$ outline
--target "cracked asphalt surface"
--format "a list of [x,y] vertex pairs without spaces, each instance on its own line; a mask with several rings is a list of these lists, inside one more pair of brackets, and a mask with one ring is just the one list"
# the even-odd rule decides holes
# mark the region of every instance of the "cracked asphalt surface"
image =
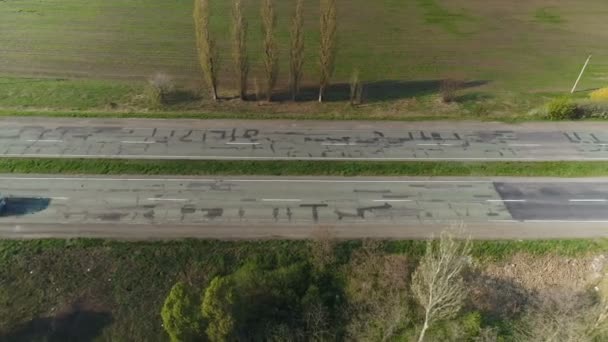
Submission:
[[0,118],[0,157],[151,159],[230,160],[396,160],[511,161],[608,160],[608,125],[601,123],[532,123],[520,124],[457,122],[359,122],[269,121],[110,119]]
[[235,239],[262,238],[306,238],[322,227],[330,229],[336,236],[346,238],[380,237],[385,238],[420,238],[430,236],[451,225],[464,224],[474,238],[498,239],[608,237],[608,179],[490,178],[311,178],[307,177],[287,178],[258,177],[254,178],[120,177],[68,177],[57,175],[0,175],[0,185],[7,200],[0,219],[0,236],[8,238],[59,237],[104,237],[134,239],[179,238],[185,237]]

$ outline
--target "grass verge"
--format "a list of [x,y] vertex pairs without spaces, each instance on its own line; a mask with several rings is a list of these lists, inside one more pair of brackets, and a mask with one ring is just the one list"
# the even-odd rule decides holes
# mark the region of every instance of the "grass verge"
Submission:
[[229,175],[236,176],[257,175],[280,176],[482,176],[555,177],[593,177],[608,176],[608,162],[442,162],[423,161],[417,162],[319,161],[202,161],[170,160],[164,161],[97,159],[32,159],[4,158],[0,161],[0,173],[85,174],[105,174],[109,175],[126,174],[151,175]]
[[542,118],[536,117],[532,119],[519,116],[489,117],[481,117],[470,115],[455,116],[450,114],[429,116],[422,115],[400,116],[386,115],[370,116],[365,114],[349,113],[342,113],[338,111],[332,111],[324,113],[282,113],[234,112],[206,112],[202,113],[196,112],[124,112],[80,111],[54,111],[6,110],[0,109],[0,117],[28,117],[83,118],[106,118],[129,119],[199,119],[203,120],[216,119],[255,120],[336,120],[352,121],[356,120],[365,121],[426,121],[459,120],[495,121],[512,122],[542,120]]

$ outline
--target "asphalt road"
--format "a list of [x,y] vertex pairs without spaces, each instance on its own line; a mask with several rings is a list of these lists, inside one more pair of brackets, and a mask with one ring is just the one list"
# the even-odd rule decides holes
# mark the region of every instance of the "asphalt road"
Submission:
[[80,158],[231,160],[387,160],[520,161],[553,160],[608,160],[608,124],[594,122],[570,123],[531,123],[515,125],[499,123],[451,122],[364,122],[264,121],[181,120],[95,119],[1,118],[0,123],[0,156],[9,157]]
[[235,239],[268,238],[308,238],[320,229],[329,229],[336,237],[347,238],[375,237],[380,238],[421,238],[434,234],[451,225],[465,224],[470,235],[480,239],[573,238],[608,236],[608,179],[530,179],[508,178],[487,179],[447,178],[436,179],[416,178],[187,178],[77,177],[17,175],[0,175],[0,187],[7,198],[0,220],[0,238],[76,237],[102,237],[132,239],[179,238],[185,237]]

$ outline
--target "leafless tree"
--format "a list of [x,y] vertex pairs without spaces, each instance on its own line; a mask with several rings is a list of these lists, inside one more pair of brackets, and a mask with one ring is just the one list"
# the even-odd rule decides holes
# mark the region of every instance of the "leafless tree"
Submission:
[[544,292],[532,305],[531,308],[522,321],[524,326],[517,329],[516,339],[522,341],[547,342],[570,341],[587,341],[600,340],[607,337],[608,329],[608,303],[594,295],[573,293],[562,290]]
[[257,77],[254,77],[253,83],[255,98],[258,103],[262,100],[262,96],[260,87],[259,82]]
[[304,319],[306,327],[307,334],[311,339],[313,341],[320,341],[329,340],[327,338],[330,334],[328,327],[329,317],[329,313],[326,307],[320,303],[314,303],[305,311],[304,315]]
[[311,251],[312,261],[315,267],[319,269],[323,269],[334,262],[335,256],[335,251],[336,239],[332,234],[329,226],[319,226],[312,232]]
[[334,71],[335,63],[336,45],[337,23],[337,15],[336,0],[320,0],[321,13],[320,18],[320,79],[319,102],[322,102],[325,94],[325,92],[329,85]]
[[300,86],[302,78],[304,59],[304,30],[303,26],[304,22],[303,11],[303,6],[304,0],[297,0],[295,12],[294,16],[292,20],[291,35],[290,60],[290,81],[289,83],[291,96],[293,101],[296,100],[300,90]]
[[355,252],[346,271],[348,275],[346,289],[348,301],[349,322],[347,326],[348,337],[353,340],[374,341],[386,341],[393,337],[409,320],[409,308],[407,304],[407,281],[409,270],[407,259],[402,256],[392,255],[386,255],[381,251],[379,241],[366,240],[361,250]]
[[470,240],[457,240],[450,232],[444,231],[436,244],[431,240],[427,241],[426,252],[412,278],[411,290],[415,298],[424,311],[424,322],[418,340],[419,342],[423,341],[428,328],[438,321],[453,317],[460,311],[467,296],[467,291],[463,278],[463,273],[467,265],[471,247]]
[[234,0],[233,13],[233,55],[237,77],[238,85],[239,98],[246,101],[247,91],[247,86],[249,69],[249,65],[246,40],[247,40],[247,36],[248,24],[243,12],[242,0]]
[[216,46],[215,42],[211,36],[209,23],[211,14],[209,0],[194,0],[194,11],[193,15],[195,24],[197,49],[199,59],[199,63],[203,72],[203,77],[211,91],[211,94],[214,101],[218,100],[217,88],[218,82],[217,78],[218,62]]
[[264,61],[266,81],[265,87],[266,95],[266,99],[269,103],[272,97],[272,93],[277,81],[279,68],[278,59],[279,54],[275,35],[277,19],[275,9],[274,0],[262,0],[261,14],[262,22],[262,31],[264,38]]
[[166,74],[162,73],[156,73],[153,77],[149,79],[147,88],[145,90],[144,96],[147,101],[149,106],[155,108],[161,107],[168,103],[170,95],[175,91],[175,86],[173,81],[171,77]]
[[464,81],[456,79],[443,79],[440,84],[440,90],[441,100],[445,103],[451,103],[457,100],[458,91],[462,89],[464,85]]
[[350,104],[353,106],[357,104],[361,104],[362,100],[362,96],[363,88],[360,78],[360,75],[359,70],[354,70],[351,76],[350,83]]

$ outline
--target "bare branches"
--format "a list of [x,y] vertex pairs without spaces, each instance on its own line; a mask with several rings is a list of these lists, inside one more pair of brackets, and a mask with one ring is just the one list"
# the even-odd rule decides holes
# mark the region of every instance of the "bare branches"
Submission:
[[276,17],[274,0],[262,0],[261,14],[262,22],[262,31],[264,38],[264,61],[266,81],[265,87],[266,99],[267,101],[271,101],[272,93],[277,81],[278,75],[278,49],[275,35],[277,18]]
[[383,341],[390,340],[411,319],[410,308],[407,304],[407,280],[409,276],[408,259],[402,256],[384,254],[381,250],[379,241],[364,241],[362,249],[354,253],[350,263],[346,270],[348,278],[345,292],[348,298],[350,322],[347,326],[348,337],[352,340],[375,341]]
[[233,55],[237,77],[239,96],[242,100],[246,100],[247,92],[247,86],[249,69],[249,65],[246,42],[247,36],[248,24],[244,16],[243,9],[242,0],[234,0],[233,13]]
[[442,232],[437,247],[430,239],[427,244],[426,252],[412,278],[411,290],[415,298],[424,310],[424,323],[418,341],[423,341],[428,328],[435,322],[455,316],[461,309],[467,293],[463,279],[463,274],[467,261],[465,257],[469,255],[471,246],[469,239],[463,242],[456,240],[449,232]]
[[335,250],[336,240],[330,230],[331,228],[327,226],[321,226],[314,229],[312,234],[311,247],[311,255],[313,264],[317,269],[322,270],[335,261]]
[[297,0],[297,2],[294,16],[292,20],[291,35],[290,60],[290,76],[289,87],[293,102],[296,100],[300,90],[300,84],[301,84],[304,60],[304,37],[303,26],[304,22],[303,11],[303,4],[304,0]]
[[566,341],[589,341],[598,340],[608,332],[608,323],[606,319],[608,312],[608,306],[605,301],[588,294],[579,294],[566,291],[554,291],[546,293],[533,303],[532,308],[522,321],[526,325],[519,329],[517,336],[518,340],[551,342]]
[[320,79],[319,102],[322,102],[326,90],[330,83],[334,70],[336,47],[337,17],[336,0],[321,0],[320,4],[321,9],[320,24]]
[[194,0],[194,11],[193,15],[195,24],[197,49],[199,59],[199,63],[203,72],[203,77],[205,81],[210,89],[213,100],[217,101],[218,97],[217,92],[217,76],[218,64],[217,51],[215,42],[211,37],[209,24],[210,18],[210,11],[209,0]]
[[462,89],[464,85],[464,81],[457,79],[446,79],[441,81],[440,85],[440,89],[441,99],[444,103],[451,103],[457,100],[458,91]]

